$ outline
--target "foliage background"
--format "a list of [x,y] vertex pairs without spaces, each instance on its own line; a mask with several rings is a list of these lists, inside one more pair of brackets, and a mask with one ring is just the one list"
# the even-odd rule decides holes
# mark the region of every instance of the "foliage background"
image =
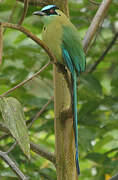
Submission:
[[[81,76],[79,81],[78,92],[79,140],[79,147],[80,159],[81,175],[79,176],[79,180],[105,180],[109,177],[116,174],[118,171],[118,96],[118,39],[114,45],[92,73],[86,73]],[[41,68],[45,64],[48,62],[48,57],[44,51],[35,43],[20,32],[12,29],[6,29],[4,32],[4,45],[3,62],[0,68],[0,94],[6,91],[30,76]],[[53,95],[53,85],[52,66],[50,65],[39,76],[10,94],[8,96],[16,97],[21,103],[25,112],[26,120],[30,120]],[[91,66],[103,53],[111,41],[118,30],[118,15],[117,8],[118,4],[117,0],[113,0],[112,4],[103,24],[101,26],[96,35],[91,45],[87,54],[87,71]],[[48,161],[31,152],[31,161],[27,160],[21,150],[18,146],[9,154],[19,165],[20,169],[32,179],[38,180],[43,179],[56,180],[56,176],[55,167]],[[53,103],[51,103],[40,117],[35,122],[29,131],[30,139],[37,144],[54,153],[54,126],[53,122],[54,116],[53,107]],[[73,23],[77,27],[82,40],[88,28],[101,0],[96,0],[94,4],[87,0],[77,1],[73,0],[69,2],[70,18]],[[17,23],[21,15],[23,8],[23,4],[14,0],[5,0],[0,3],[0,22],[8,22]],[[23,25],[39,37],[41,36],[42,25],[38,18],[32,15],[32,12],[40,8],[35,6],[29,6],[28,12]],[[17,179],[14,174],[5,162],[0,159],[0,178],[3,180]],[[7,151],[14,141],[11,137],[8,136],[0,141],[0,149],[6,151]],[[0,132],[0,136],[2,136],[4,132]]]

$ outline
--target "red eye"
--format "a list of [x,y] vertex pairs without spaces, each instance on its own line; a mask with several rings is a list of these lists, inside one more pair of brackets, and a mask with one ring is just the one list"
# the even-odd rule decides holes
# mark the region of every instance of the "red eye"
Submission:
[[54,12],[54,10],[52,8],[50,11],[50,14],[53,14]]

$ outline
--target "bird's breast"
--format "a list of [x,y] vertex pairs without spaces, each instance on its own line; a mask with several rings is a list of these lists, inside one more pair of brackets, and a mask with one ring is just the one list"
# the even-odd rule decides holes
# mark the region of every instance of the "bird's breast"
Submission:
[[51,24],[44,28],[42,34],[42,38],[43,40],[51,51],[52,51],[58,60],[59,61],[61,62],[62,60],[62,47],[61,49],[62,45],[62,30],[60,25],[55,23],[51,23]]

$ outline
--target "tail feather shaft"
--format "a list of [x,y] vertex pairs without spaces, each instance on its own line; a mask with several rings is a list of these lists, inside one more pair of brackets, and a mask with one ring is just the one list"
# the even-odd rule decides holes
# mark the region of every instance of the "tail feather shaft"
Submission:
[[74,115],[73,124],[74,129],[75,141],[76,155],[75,159],[76,157],[76,165],[78,176],[80,173],[79,161],[78,152],[78,124],[77,109],[77,82],[76,78],[77,78],[76,72],[74,72],[73,81],[73,111]]

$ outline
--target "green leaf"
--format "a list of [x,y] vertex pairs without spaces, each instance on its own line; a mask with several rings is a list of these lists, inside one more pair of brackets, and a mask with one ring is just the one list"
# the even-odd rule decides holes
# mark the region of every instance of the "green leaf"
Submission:
[[22,107],[18,100],[12,97],[8,97],[10,98],[1,98],[0,101],[0,109],[2,114],[3,120],[3,122],[7,128],[8,128],[12,135],[16,140],[27,157],[30,158],[30,147],[29,140],[28,131],[26,126],[24,113],[22,109]]
[[96,93],[100,95],[102,94],[102,87],[98,79],[93,76],[94,75],[88,74],[87,75],[83,75],[81,78],[82,83],[83,81],[84,87],[88,89],[88,91],[91,91],[91,93]]
[[105,161],[109,161],[109,157],[108,159],[104,154],[96,153],[92,152],[94,153],[88,153],[88,156],[87,154],[86,158],[91,160],[97,163],[101,163],[100,164],[104,162]]
[[104,145],[112,141],[113,139],[113,137],[109,135],[107,136],[106,136],[101,139],[100,140],[94,147],[95,152],[96,151],[100,151]]

